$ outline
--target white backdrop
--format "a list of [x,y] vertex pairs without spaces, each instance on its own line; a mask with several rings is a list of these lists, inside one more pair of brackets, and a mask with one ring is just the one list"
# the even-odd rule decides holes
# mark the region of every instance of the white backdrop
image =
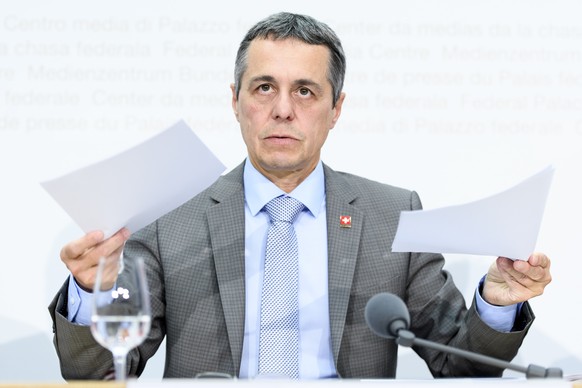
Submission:
[[[538,317],[515,362],[562,367],[566,374],[582,373],[581,294],[579,244],[582,212],[580,179],[582,127],[582,5],[578,0],[524,1],[413,0],[409,1],[296,1],[284,6],[264,1],[198,3],[189,1],[0,1],[0,137],[2,266],[0,288],[0,380],[60,380],[47,305],[68,273],[58,258],[61,245],[81,235],[81,231],[38,184],[42,179],[51,178],[131,146],[183,118],[230,169],[241,162],[246,152],[230,107],[230,85],[236,48],[246,30],[259,19],[282,10],[306,13],[328,23],[341,36],[349,62],[343,116],[331,134],[322,156],[334,168],[419,191],[426,209],[471,201],[500,191],[551,164],[557,168],[536,248],[552,256],[554,281],[544,295],[531,302]],[[493,258],[447,255],[449,268],[468,299]],[[400,378],[427,377],[426,369],[411,351],[403,350],[398,372]],[[160,378],[163,368],[163,350],[146,368],[148,378]]]

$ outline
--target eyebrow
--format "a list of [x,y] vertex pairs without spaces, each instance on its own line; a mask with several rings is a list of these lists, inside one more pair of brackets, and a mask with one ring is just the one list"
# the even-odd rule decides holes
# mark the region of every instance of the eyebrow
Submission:
[[249,81],[249,85],[252,85],[257,83],[266,82],[274,83],[275,82],[275,78],[271,76],[267,75],[261,75],[251,78]]

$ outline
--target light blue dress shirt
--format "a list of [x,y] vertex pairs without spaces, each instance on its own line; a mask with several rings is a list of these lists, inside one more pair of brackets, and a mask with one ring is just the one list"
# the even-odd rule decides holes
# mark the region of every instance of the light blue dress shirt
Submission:
[[[325,181],[322,164],[320,161],[314,171],[294,190],[288,195],[302,202],[306,207],[297,218],[294,224],[299,246],[299,269],[300,378],[305,379],[333,377],[337,375],[332,354],[328,303],[327,230],[326,220]],[[286,194],[256,170],[247,158],[244,171],[245,203],[245,259],[246,309],[244,339],[240,371],[240,378],[252,378],[257,375],[258,363],[261,290],[264,267],[266,240],[269,218],[265,211],[261,211],[266,203],[277,196]],[[484,301],[477,289],[476,294],[477,310],[484,322],[498,331],[509,332],[513,326],[518,305],[500,307],[491,305]],[[78,324],[89,325],[91,312],[91,294],[79,288],[71,275],[68,292],[68,320]]]

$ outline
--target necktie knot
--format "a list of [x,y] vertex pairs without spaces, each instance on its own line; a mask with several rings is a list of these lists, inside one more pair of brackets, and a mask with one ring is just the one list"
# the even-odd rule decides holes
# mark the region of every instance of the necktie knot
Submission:
[[284,222],[293,223],[299,213],[303,210],[304,206],[301,202],[291,197],[285,196],[280,196],[273,199],[265,205],[265,209],[270,218],[274,222]]

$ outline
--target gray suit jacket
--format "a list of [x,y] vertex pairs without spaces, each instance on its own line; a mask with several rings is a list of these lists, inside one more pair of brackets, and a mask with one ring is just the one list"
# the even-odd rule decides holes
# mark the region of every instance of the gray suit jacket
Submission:
[[[407,303],[411,316],[411,330],[419,337],[509,360],[514,357],[534,317],[527,303],[523,305],[513,333],[499,333],[482,323],[473,305],[468,310],[449,273],[442,270],[444,258],[437,254],[391,253],[391,247],[401,210],[421,209],[420,201],[416,193],[335,171],[324,165],[326,192],[329,266],[329,304],[333,357],[340,377],[395,377],[397,346],[393,341],[376,337],[365,324],[364,309],[368,299],[380,292],[390,292],[400,296]],[[192,377],[201,372],[216,371],[239,375],[244,332],[245,296],[244,255],[245,246],[243,168],[241,164],[193,199],[133,235],[126,245],[124,255],[140,255],[146,259],[152,302],[152,330],[146,342],[130,353],[128,365],[131,374],[139,374],[166,336],[165,377]],[[66,318],[66,283],[49,306],[54,322],[54,342],[61,364],[62,375],[68,379],[101,378],[112,368],[111,355],[93,340],[88,328],[69,323]],[[497,376],[501,370],[422,348],[414,349],[425,360],[434,376]],[[339,228],[340,215],[351,215],[352,228]]]

